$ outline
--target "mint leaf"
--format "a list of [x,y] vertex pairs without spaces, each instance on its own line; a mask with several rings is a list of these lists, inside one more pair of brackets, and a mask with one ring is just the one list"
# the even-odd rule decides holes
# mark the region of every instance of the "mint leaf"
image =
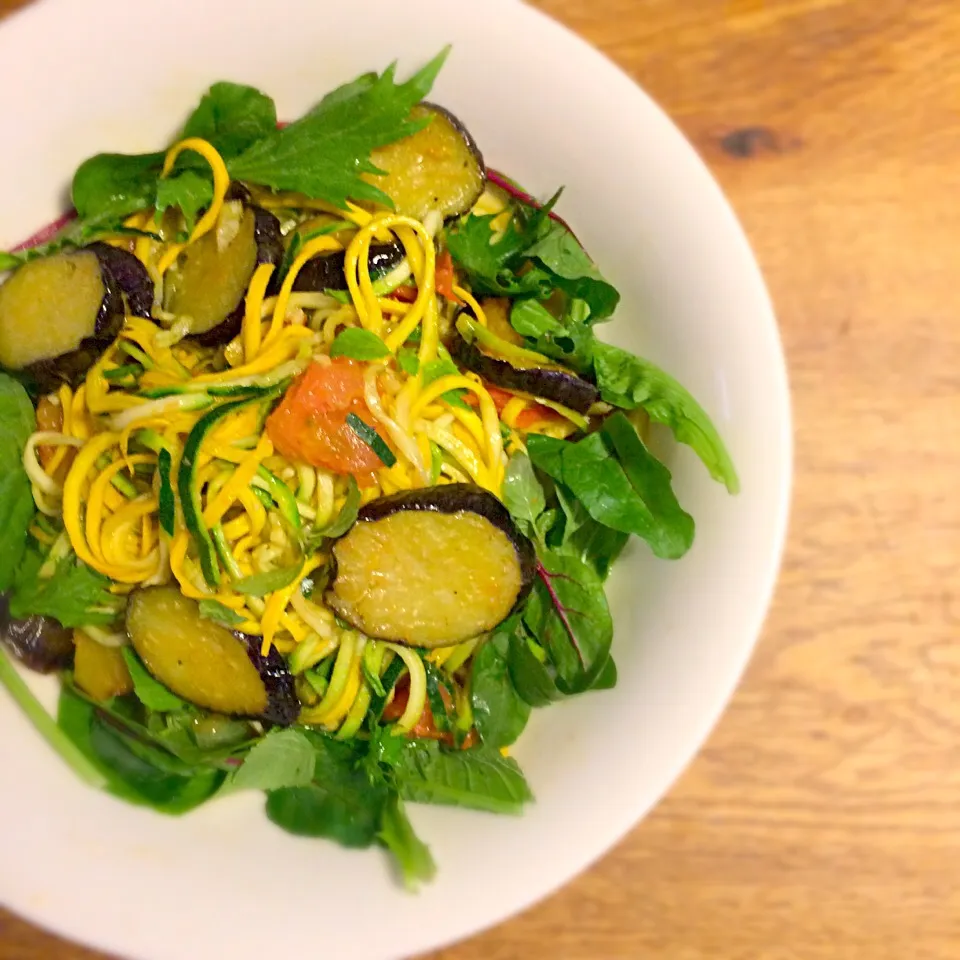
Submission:
[[152,206],[155,198],[157,182],[164,159],[164,152],[142,155],[98,154],[82,163],[74,175],[71,192],[73,203],[81,219],[97,217],[109,217],[120,219]]
[[596,379],[603,400],[624,409],[643,408],[653,421],[669,426],[677,440],[690,446],[705,465],[713,479],[723,483],[731,494],[739,492],[739,481],[734,464],[716,428],[708,415],[692,395],[676,380],[651,362],[612,345],[598,341],[594,349],[594,367]]
[[346,90],[335,91],[304,117],[258,141],[228,165],[233,177],[283,190],[293,190],[344,208],[348,199],[377,202],[392,206],[390,200],[382,191],[363,180],[361,175],[380,173],[370,159],[371,151],[422,129],[429,120],[410,120],[410,111],[429,91],[449,52],[448,47],[405,83],[395,84],[396,63],[392,65],[374,81],[356,81]]
[[228,777],[221,792],[249,789],[268,791],[303,786],[312,782],[316,760],[316,752],[309,739],[302,733],[293,729],[274,729],[265,735],[248,753],[239,769]]
[[14,618],[23,619],[33,615],[43,615],[52,617],[68,628],[90,625],[107,625],[116,620],[118,614],[116,598],[108,592],[109,580],[69,554],[60,561],[51,577],[40,578],[39,573],[45,559],[37,549],[31,547],[26,550],[16,573],[10,605],[10,613]]
[[29,525],[34,515],[34,504],[29,480],[22,463],[23,449],[36,424],[33,406],[23,386],[11,376],[0,373],[0,591],[9,589],[24,553]]
[[390,355],[390,351],[382,339],[372,332],[360,327],[349,327],[339,333],[331,346],[330,355],[333,359],[342,356],[361,361],[373,361]]
[[134,650],[129,647],[124,647],[122,653],[134,685],[134,693],[143,705],[150,710],[160,712],[170,712],[180,710],[187,706],[186,702],[172,692],[155,678],[149,672]]
[[258,141],[275,132],[277,125],[277,115],[274,101],[264,93],[250,86],[227,82],[220,82],[212,85],[202,99],[185,125],[181,138],[197,137],[209,141],[225,159],[236,157]]

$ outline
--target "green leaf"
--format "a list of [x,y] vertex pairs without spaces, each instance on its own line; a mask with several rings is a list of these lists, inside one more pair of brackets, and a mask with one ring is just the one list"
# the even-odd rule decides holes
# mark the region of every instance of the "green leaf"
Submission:
[[296,563],[265,572],[253,574],[233,581],[231,585],[233,590],[248,596],[261,597],[286,587],[296,579],[303,567],[303,561],[302,556]]
[[155,204],[156,210],[155,218],[158,222],[163,212],[170,207],[178,208],[183,213],[185,230],[190,233],[195,225],[199,211],[209,206],[213,198],[213,189],[211,176],[192,169],[187,169],[182,172],[160,179],[157,184]]
[[594,570],[602,580],[606,580],[614,563],[621,553],[629,539],[629,534],[612,529],[594,520],[576,497],[561,484],[556,484],[556,493],[564,515],[562,535],[558,546],[562,551],[574,554]]
[[613,624],[601,581],[595,572],[577,557],[541,549],[538,577],[523,613],[524,623],[531,633],[546,650],[557,672],[556,686],[562,693],[575,694],[590,688],[599,676],[609,656],[613,633]]
[[309,785],[270,791],[267,800],[267,814],[270,820],[287,831],[299,836],[326,837],[348,847],[367,847],[374,842],[381,827],[384,805],[388,796],[387,786],[381,782],[372,782],[352,746],[312,733],[310,740],[315,749],[314,781]]
[[208,767],[193,769],[179,761],[165,750],[146,741],[140,741],[107,722],[108,713],[82,698],[65,684],[61,690],[58,712],[58,726],[64,734],[106,780],[105,789],[122,799],[169,814],[182,814],[205,802],[219,787],[224,777],[223,771]]
[[0,271],[5,271],[12,270],[21,265],[22,261],[22,258],[16,254],[4,252],[0,252]]
[[169,536],[173,536],[175,528],[176,502],[171,480],[172,460],[172,453],[165,447],[158,452],[158,470],[160,481],[158,503],[158,512],[160,526]]
[[[440,378],[447,376],[458,376],[462,373],[442,346],[440,346],[440,356],[436,359],[429,361],[419,370],[421,378],[421,386],[425,388]],[[449,404],[463,408],[471,409],[464,399],[465,392],[462,388],[448,391],[442,395],[442,399]]]
[[636,488],[617,459],[615,449],[607,434],[594,433],[575,443],[537,435],[528,439],[528,453],[534,465],[570,489],[596,521],[615,530],[636,535],[647,541],[656,556],[670,560],[682,556],[692,544],[694,533],[694,520],[680,508],[672,491],[669,471],[646,451],[638,437],[637,442],[643,458],[643,487]]
[[533,797],[516,761],[509,757],[503,757],[497,749],[483,746],[465,750],[443,750],[437,741],[416,740],[407,743],[393,771],[401,797],[407,801],[461,806],[495,813],[520,814],[525,803],[531,801]]
[[598,269],[579,243],[564,225],[549,219],[547,231],[534,244],[527,248],[524,254],[549,271],[555,286],[563,290],[569,297],[579,299],[588,304],[593,322],[609,318],[615,310],[620,300],[619,292],[602,277]]
[[303,118],[261,139],[228,165],[232,177],[284,190],[297,191],[344,208],[348,199],[391,204],[388,197],[360,176],[379,172],[369,157],[374,149],[400,139],[421,129],[428,120],[410,120],[410,110],[429,92],[449,50],[445,49],[406,83],[395,84],[396,64],[392,65],[375,80],[361,78],[331,94]]
[[268,791],[305,786],[312,782],[316,761],[316,752],[308,737],[295,729],[272,729],[249,751],[240,767],[228,777],[221,792],[249,789]]
[[122,653],[133,682],[135,695],[146,708],[152,711],[165,712],[177,711],[186,707],[187,703],[154,678],[149,672],[136,653],[131,647],[123,647]]
[[519,696],[532,707],[542,707],[562,698],[563,694],[558,690],[554,677],[546,660],[546,655],[541,652],[542,660],[537,656],[522,622],[518,622],[509,637],[508,660],[508,669],[511,680]]
[[84,751],[61,729],[36,698],[16,669],[4,649],[0,645],[0,683],[8,692],[37,731],[78,776],[92,787],[100,789],[106,787],[106,781],[97,766],[90,761]]
[[506,469],[502,485],[502,500],[514,519],[528,535],[536,531],[535,523],[546,507],[544,491],[535,474],[531,461],[526,454],[519,452],[512,456]]
[[351,327],[345,329],[338,334],[330,349],[330,356],[334,358],[343,356],[362,361],[373,361],[390,355],[390,351],[382,339],[372,332],[360,327]]
[[244,618],[228,607],[218,601],[206,599],[199,602],[199,612],[201,617],[227,627],[232,628],[244,622]]
[[581,373],[591,371],[595,336],[587,321],[589,317],[589,308],[583,300],[572,300],[561,321],[557,319],[541,303],[534,299],[516,300],[511,308],[510,321],[515,330],[528,339],[534,350],[561,362]]
[[392,854],[401,874],[405,888],[412,892],[416,892],[420,884],[430,882],[436,874],[436,866],[429,849],[416,835],[404,809],[403,803],[396,794],[391,794],[384,805],[381,823],[377,838]]
[[409,348],[404,347],[399,350],[396,357],[399,366],[402,371],[409,376],[415,376],[419,371],[419,360],[416,352]]
[[41,578],[39,574],[45,559],[36,548],[28,548],[17,571],[10,603],[10,614],[17,619],[39,614],[52,617],[68,628],[90,625],[108,625],[117,619],[117,599],[108,591],[110,581],[70,554],[59,561],[51,577]]
[[510,676],[509,657],[511,637],[516,631],[518,618],[514,617],[499,626],[480,648],[473,659],[470,689],[475,726],[484,744],[496,748],[508,746],[515,742],[525,727],[530,715],[530,705],[519,695]]
[[673,378],[649,361],[609,344],[597,342],[594,352],[594,365],[596,381],[604,401],[625,409],[643,408],[652,420],[670,427],[677,440],[690,446],[699,457],[715,480],[723,483],[731,494],[739,492],[739,480],[732,460],[716,428],[705,411],[689,392]]
[[34,514],[34,504],[28,477],[22,463],[23,450],[36,425],[33,406],[23,386],[8,374],[0,373],[0,591],[7,590],[14,580],[15,572],[23,557],[29,526]]
[[250,86],[227,82],[220,82],[212,85],[186,123],[181,138],[197,137],[209,141],[225,159],[236,157],[258,141],[274,133],[277,126],[277,115],[274,101],[264,93]]
[[314,536],[318,536],[322,539],[340,537],[350,529],[356,521],[361,502],[361,492],[355,479],[351,476],[348,481],[348,488],[344,503],[337,517],[330,523],[319,531],[315,532]]
[[142,155],[100,154],[86,160],[75,173],[72,185],[72,200],[80,218],[107,217],[121,219],[153,205],[159,176],[165,154],[160,152]]

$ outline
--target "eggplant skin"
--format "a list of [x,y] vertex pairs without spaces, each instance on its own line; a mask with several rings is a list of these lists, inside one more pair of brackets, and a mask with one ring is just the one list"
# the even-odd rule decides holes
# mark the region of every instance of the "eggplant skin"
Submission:
[[341,617],[370,636],[420,647],[452,645],[492,629],[524,603],[534,583],[537,561],[533,543],[519,531],[501,500],[474,484],[451,484],[397,493],[373,501],[362,508],[356,523],[332,548],[337,569],[326,599]]
[[74,654],[73,631],[64,627],[54,618],[40,615],[36,615],[23,619],[10,618],[7,599],[0,600],[0,637],[4,645],[27,669],[46,674],[70,667]]
[[475,373],[496,386],[546,399],[567,407],[581,414],[586,414],[600,398],[599,392],[595,385],[568,371],[556,368],[516,367],[506,360],[493,357],[483,352],[477,344],[470,344],[454,330],[449,348],[454,360],[461,366]]
[[[294,292],[321,292],[326,289],[339,290],[348,290],[345,272],[345,251],[339,251],[329,254],[316,256],[307,261],[296,276],[293,286]],[[405,251],[398,243],[371,245],[368,259],[369,269],[372,276],[381,275],[397,267],[405,258]]]
[[125,295],[130,313],[136,316],[147,318],[151,316],[154,299],[154,285],[145,266],[137,257],[125,250],[114,247],[102,241],[98,241],[88,245],[84,249],[97,255],[102,270],[110,273],[121,292]]
[[300,710],[300,703],[295,688],[295,680],[282,656],[275,648],[271,648],[267,656],[263,656],[261,650],[262,638],[234,631],[234,635],[244,644],[248,656],[264,684],[267,695],[267,706],[262,715],[262,719],[277,726],[289,726],[297,720]]

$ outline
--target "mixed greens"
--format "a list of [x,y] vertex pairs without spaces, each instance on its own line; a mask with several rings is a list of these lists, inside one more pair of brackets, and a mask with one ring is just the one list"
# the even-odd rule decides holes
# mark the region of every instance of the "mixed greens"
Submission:
[[[598,339],[595,327],[614,316],[620,298],[549,201],[541,205],[507,177],[486,169],[476,145],[456,117],[424,101],[447,55],[446,50],[403,84],[394,69],[364,75],[328,94],[299,120],[283,126],[268,95],[240,84],[217,83],[205,94],[170,150],[144,155],[100,154],[82,163],[72,182],[75,216],[53,237],[0,257],[11,276],[0,292],[0,509],[0,568],[5,646],[0,644],[0,681],[65,761],[86,781],[128,801],[173,815],[239,790],[262,791],[270,820],[290,833],[389,851],[410,888],[434,875],[433,860],[407,820],[404,803],[441,803],[516,815],[533,796],[509,750],[536,707],[616,684],[612,620],[603,584],[632,534],[663,560],[681,558],[694,542],[694,520],[676,500],[669,471],[646,445],[649,422],[666,425],[732,494],[739,489],[734,465],[707,413],[682,386],[652,363]],[[11,660],[62,679],[56,722],[36,702]],[[62,320],[56,330],[36,292],[49,290]]]

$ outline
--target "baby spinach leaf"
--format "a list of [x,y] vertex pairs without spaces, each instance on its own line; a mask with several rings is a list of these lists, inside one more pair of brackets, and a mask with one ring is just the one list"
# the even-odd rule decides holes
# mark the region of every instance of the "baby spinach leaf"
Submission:
[[347,847],[366,847],[373,843],[381,826],[384,806],[390,793],[385,783],[371,779],[352,746],[317,734],[309,737],[315,749],[314,781],[308,785],[275,790],[268,793],[266,810],[269,820],[295,835],[330,838]]
[[602,583],[597,574],[578,557],[558,554],[549,550],[541,550],[538,568],[538,578],[523,613],[524,622],[531,633],[547,651],[557,673],[557,687],[562,693],[573,694],[590,688],[599,676],[609,656],[613,633],[613,626]]
[[524,804],[534,799],[515,759],[502,756],[497,749],[484,746],[463,750],[447,751],[434,740],[418,740],[407,743],[392,771],[402,799],[412,802],[446,804],[505,814],[519,814]]
[[233,178],[265,185],[280,190],[293,190],[344,208],[348,199],[372,201],[392,205],[390,199],[378,188],[364,180],[361,175],[379,172],[369,157],[374,149],[400,139],[421,129],[429,120],[411,120],[410,111],[429,91],[449,51],[445,49],[405,83],[395,84],[396,63],[373,81],[356,81],[346,90],[342,88],[326,98],[304,117],[258,140],[228,165]]
[[575,443],[542,436],[531,436],[528,441],[528,453],[534,464],[546,473],[569,488],[595,520],[615,530],[639,536],[648,542],[655,555],[669,559],[681,556],[688,550],[693,540],[694,526],[692,518],[679,507],[671,488],[669,471],[646,451],[638,437],[637,442],[644,458],[643,468],[632,470],[633,478],[643,481],[640,489],[634,486],[616,456],[614,445],[606,434],[594,433]]
[[403,803],[397,794],[391,793],[384,805],[381,822],[377,837],[381,844],[392,854],[399,869],[405,888],[414,893],[421,884],[432,880],[436,872],[436,866],[429,849],[416,835],[405,811]]
[[116,620],[118,611],[116,598],[108,592],[109,580],[69,554],[58,563],[52,576],[44,579],[39,576],[45,558],[33,547],[27,549],[16,575],[10,605],[10,612],[13,617],[24,618],[37,614],[53,617],[65,627],[72,628],[87,625],[106,625]]
[[536,476],[529,457],[521,451],[512,456],[506,469],[502,485],[502,499],[511,515],[525,533],[529,535],[535,531],[535,523],[546,507],[544,491]]
[[370,331],[359,327],[351,327],[345,329],[338,334],[330,349],[330,356],[334,358],[342,356],[361,361],[373,361],[390,355],[390,351],[382,339]]
[[533,707],[543,707],[563,696],[558,689],[546,659],[542,660],[535,654],[526,630],[520,621],[509,636],[508,659],[508,668],[511,680],[520,698]]
[[165,712],[180,710],[187,706],[185,702],[157,680],[148,671],[134,650],[129,647],[124,647],[122,653],[133,682],[135,695],[146,708],[152,711]]
[[530,715],[530,706],[518,693],[511,678],[508,661],[511,638],[517,627],[517,617],[503,623],[482,645],[473,660],[470,685],[471,701],[475,725],[482,740],[487,746],[497,748],[508,746],[515,742],[525,727]]
[[257,142],[275,131],[277,127],[277,115],[274,101],[264,93],[250,86],[227,82],[219,82],[212,85],[203,97],[184,127],[182,139],[197,137],[209,141],[225,159],[237,156]]
[[734,464],[717,430],[708,415],[691,394],[672,377],[650,362],[612,345],[598,342],[594,350],[594,366],[597,383],[604,401],[625,409],[643,408],[652,420],[669,427],[678,441],[689,445],[699,457],[715,480],[724,484],[731,494],[739,492],[739,481]]
[[32,404],[23,386],[7,374],[0,373],[0,591],[9,589],[24,553],[29,525],[34,514],[34,505],[28,477],[22,463],[23,450],[29,437],[35,429],[35,417]]
[[302,733],[291,728],[271,730],[248,751],[241,766],[226,779],[221,792],[249,789],[268,791],[305,786],[312,782],[316,763],[316,750],[308,738]]

